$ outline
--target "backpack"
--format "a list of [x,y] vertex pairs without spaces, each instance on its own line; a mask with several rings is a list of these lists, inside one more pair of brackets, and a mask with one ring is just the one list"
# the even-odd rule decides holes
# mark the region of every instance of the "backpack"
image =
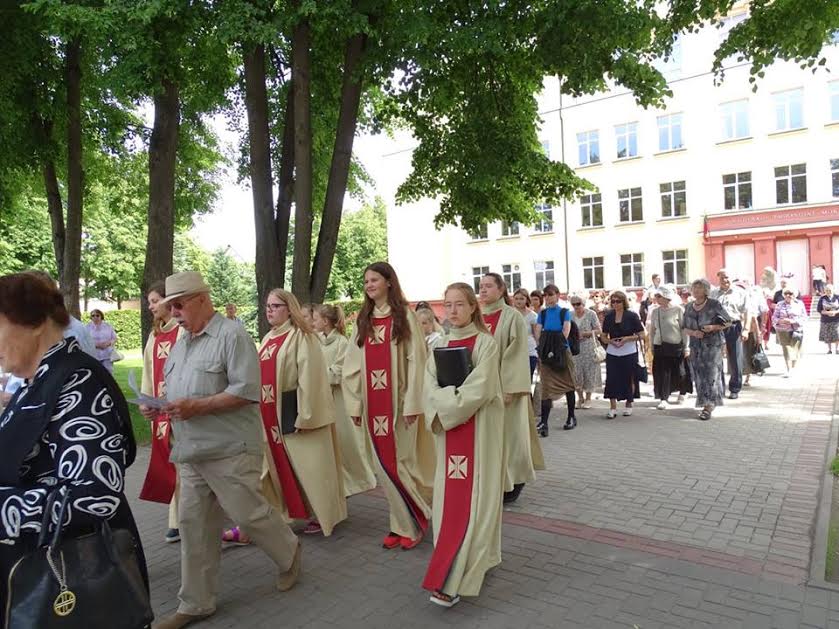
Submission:
[[[562,341],[571,351],[574,356],[579,355],[580,351],[580,337],[579,328],[571,316],[569,336],[566,338],[560,332],[556,333],[561,337]],[[546,319],[546,310],[544,310],[539,313],[539,322],[543,327]],[[560,320],[563,320],[568,309],[566,308],[560,308]],[[545,334],[544,328],[541,334]]]

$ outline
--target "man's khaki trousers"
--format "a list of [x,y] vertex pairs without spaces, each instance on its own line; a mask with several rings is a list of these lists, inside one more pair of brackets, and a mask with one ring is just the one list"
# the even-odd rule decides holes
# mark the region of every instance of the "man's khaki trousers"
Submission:
[[270,506],[259,489],[262,455],[242,454],[232,457],[198,462],[178,464],[180,485],[179,508],[179,525],[181,540],[181,581],[179,613],[195,615],[215,612],[224,519],[225,513],[261,549],[276,563],[279,573],[290,569],[299,541],[277,510]]

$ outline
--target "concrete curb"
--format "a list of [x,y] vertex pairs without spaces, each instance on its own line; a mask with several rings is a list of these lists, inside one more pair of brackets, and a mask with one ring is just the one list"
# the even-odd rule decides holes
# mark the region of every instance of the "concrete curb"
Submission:
[[834,399],[833,412],[831,418],[831,428],[825,454],[825,470],[821,483],[819,504],[816,515],[814,535],[810,565],[810,572],[807,585],[821,589],[839,592],[839,583],[826,582],[826,555],[832,505],[834,478],[828,467],[831,459],[837,448],[837,440],[839,440],[839,400],[837,396],[839,392],[839,381],[834,390]]

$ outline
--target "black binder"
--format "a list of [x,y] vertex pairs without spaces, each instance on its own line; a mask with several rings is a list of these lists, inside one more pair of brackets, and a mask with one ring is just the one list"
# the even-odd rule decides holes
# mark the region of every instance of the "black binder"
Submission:
[[295,424],[297,419],[298,412],[297,399],[297,389],[281,392],[281,432],[283,435],[296,432]]
[[433,351],[437,374],[438,384],[442,387],[451,386],[460,387],[472,370],[471,353],[466,347],[445,347],[443,348],[435,348]]

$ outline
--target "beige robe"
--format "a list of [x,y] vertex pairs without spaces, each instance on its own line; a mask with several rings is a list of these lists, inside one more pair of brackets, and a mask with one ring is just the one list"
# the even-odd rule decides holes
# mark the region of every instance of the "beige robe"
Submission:
[[[391,339],[391,382],[398,384],[391,387],[393,405],[398,475],[403,486],[417,506],[429,517],[435,465],[434,446],[431,433],[426,429],[423,419],[423,387],[425,363],[427,354],[425,339],[413,312],[408,311],[408,320],[411,336],[407,342],[397,344],[395,340]],[[361,417],[369,449],[373,454],[374,469],[387,498],[390,509],[390,530],[400,536],[416,539],[420,531],[399,492],[384,470],[372,444],[367,416],[366,381],[370,376],[365,364],[365,348],[358,346],[357,326],[348,345],[343,367],[343,393],[347,413],[352,417]],[[405,415],[418,415],[418,420],[408,427],[404,420]],[[374,317],[384,317],[391,313],[387,306],[385,310],[375,310]]]
[[[335,409],[326,373],[326,368],[320,342],[314,334],[305,334],[287,322],[281,326],[270,331],[263,339],[260,353],[267,340],[289,333],[277,355],[276,362],[276,398],[280,397],[279,392],[297,389],[298,416],[295,425],[299,432],[280,435],[309,511],[320,524],[325,536],[330,535],[335,525],[348,517],[341,470],[340,454],[335,427]],[[282,511],[287,520],[288,514],[273,459],[266,443],[263,474],[263,491],[269,501]],[[277,426],[281,425],[281,405],[277,404]]]
[[504,445],[505,491],[511,491],[514,485],[529,482],[535,478],[534,470],[537,463],[544,463],[530,405],[531,382],[530,378],[528,340],[529,332],[523,316],[515,309],[501,301],[484,305],[482,310],[485,315],[502,310],[494,335],[499,348],[499,366],[503,393],[512,395],[512,401],[505,406]]
[[348,344],[347,338],[334,329],[327,335],[319,334],[322,345],[322,349],[327,369],[327,378],[331,388],[336,415],[335,423],[342,463],[344,488],[346,495],[350,496],[370,490],[376,486],[376,480],[372,459],[374,455],[368,446],[364,427],[355,425],[346,411],[342,387],[343,364]]
[[450,595],[477,596],[480,592],[485,573],[501,561],[502,496],[504,479],[503,460],[503,439],[505,415],[498,369],[498,345],[489,334],[478,332],[473,323],[463,329],[452,328],[440,343],[441,348],[449,345],[449,341],[478,334],[472,354],[473,370],[461,387],[439,387],[434,359],[428,359],[426,371],[426,421],[436,440],[437,464],[435,478],[433,520],[435,545],[441,529],[446,481],[450,463],[446,460],[446,432],[460,425],[475,414],[475,444],[474,457],[471,467],[473,475],[472,497],[469,525],[442,591]]
[[[154,336],[149,334],[143,353],[143,368],[141,382],[141,393],[151,396],[155,395],[153,379],[153,356]],[[179,479],[176,468],[175,490],[169,505],[168,518],[168,528],[178,530]],[[166,324],[161,327],[161,332],[169,332],[180,324],[173,317]],[[183,338],[187,333],[184,328],[180,328],[177,335],[177,340]],[[173,433],[170,429],[169,433],[170,443],[173,438]]]

